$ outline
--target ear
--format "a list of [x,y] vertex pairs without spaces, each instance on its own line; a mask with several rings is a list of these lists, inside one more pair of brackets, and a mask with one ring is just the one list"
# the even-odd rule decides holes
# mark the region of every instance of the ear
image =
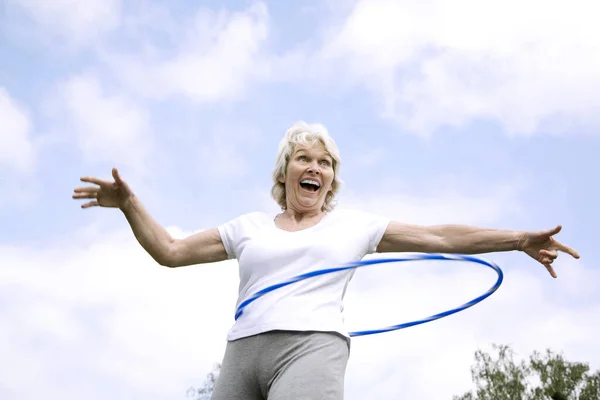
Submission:
[[279,182],[283,184],[284,182],[285,184],[285,178],[284,174],[281,174],[278,179]]

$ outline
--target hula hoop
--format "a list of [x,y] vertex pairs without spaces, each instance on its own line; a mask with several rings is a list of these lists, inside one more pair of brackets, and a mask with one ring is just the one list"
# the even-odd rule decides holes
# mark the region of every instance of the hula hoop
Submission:
[[377,264],[396,262],[433,260],[447,260],[471,262],[484,265],[496,271],[498,277],[494,285],[483,294],[468,302],[456,308],[433,315],[422,319],[391,326],[379,329],[349,332],[349,336],[353,337],[388,332],[422,324],[446,317],[469,308],[485,299],[495,292],[501,286],[503,279],[503,273],[499,266],[492,262],[484,259],[468,255],[450,254],[418,254],[395,258],[389,258],[373,259],[350,262],[339,267],[317,270],[296,276],[286,281],[272,285],[257,292],[241,303],[238,308],[235,315],[235,321],[243,314],[243,310],[251,303],[267,293],[277,289],[302,280],[321,275],[336,272],[364,267]]

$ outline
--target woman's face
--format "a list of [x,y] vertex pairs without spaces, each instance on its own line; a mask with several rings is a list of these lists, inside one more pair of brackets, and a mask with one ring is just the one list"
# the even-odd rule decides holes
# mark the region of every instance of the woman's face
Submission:
[[330,155],[329,155],[322,144],[312,146],[308,146],[296,145],[288,163],[285,178],[281,178],[281,182],[285,184],[287,208],[298,212],[319,211],[322,209],[327,193],[331,191],[334,176],[333,161]]

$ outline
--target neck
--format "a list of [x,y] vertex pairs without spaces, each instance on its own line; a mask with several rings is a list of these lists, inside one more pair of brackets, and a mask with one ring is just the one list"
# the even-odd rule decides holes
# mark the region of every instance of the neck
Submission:
[[298,211],[291,208],[287,208],[282,214],[287,218],[299,222],[305,219],[315,218],[321,216],[325,213],[320,210]]

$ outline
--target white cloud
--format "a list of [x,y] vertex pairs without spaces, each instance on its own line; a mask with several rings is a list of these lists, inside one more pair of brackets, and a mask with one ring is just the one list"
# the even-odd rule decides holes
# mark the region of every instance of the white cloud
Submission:
[[0,87],[0,164],[4,171],[8,170],[22,174],[27,174],[33,171],[35,164],[35,151],[31,136],[32,124],[28,113],[25,108],[13,100],[10,95],[4,88]]
[[36,30],[40,30],[42,36],[52,36],[76,45],[86,44],[117,28],[121,21],[121,0],[88,0],[84,2],[76,0],[55,0],[49,1],[27,0],[9,0],[9,2],[18,6],[24,11],[37,23]]
[[125,86],[130,87],[138,93],[156,99],[161,99],[182,96],[194,102],[212,102],[237,99],[244,94],[250,82],[264,78],[269,71],[262,55],[262,45],[268,37],[268,9],[263,3],[256,3],[244,11],[234,12],[221,11],[217,12],[207,9],[201,9],[190,19],[182,19],[177,22],[183,26],[179,28],[180,34],[167,49],[147,42],[141,47],[146,51],[133,55],[120,54],[110,51],[101,55],[110,66],[114,74],[120,78]]
[[138,103],[122,94],[107,94],[99,80],[90,74],[71,77],[62,87],[62,105],[59,109],[69,122],[82,154],[85,163],[92,164],[109,162],[115,165],[125,165],[137,170],[143,169],[144,162],[153,147],[153,134],[148,113]]
[[540,130],[565,133],[599,123],[595,111],[600,95],[591,88],[600,86],[600,29],[594,18],[600,9],[592,0],[580,0],[569,3],[537,0],[525,3],[514,0],[506,2],[478,2],[469,0],[447,3],[442,1],[418,2],[386,0],[360,0],[340,27],[332,28],[319,55],[332,64],[335,76],[357,84],[363,84],[375,93],[382,106],[382,115],[398,122],[405,128],[425,135],[444,125],[460,126],[480,118],[496,120],[509,132],[515,134],[531,134]]
[[[119,385],[129,393],[153,393],[152,398],[160,399],[180,395],[190,386],[202,381],[202,371],[208,371],[214,362],[222,357],[225,335],[233,318],[235,299],[237,270],[232,262],[173,270],[158,266],[145,253],[127,229],[120,232],[102,232],[92,237],[74,232],[72,236],[56,240],[52,247],[32,253],[29,249],[6,246],[0,247],[0,281],[3,287],[3,297],[10,296],[11,308],[3,308],[0,312],[10,328],[7,335],[0,335],[0,352],[9,356],[0,365],[2,386],[22,399],[38,397],[38,392],[29,390],[31,382],[51,397],[74,399],[88,393],[97,393],[98,398],[113,397]],[[77,390],[71,390],[70,383],[62,385],[52,381],[55,375],[70,376],[75,373],[85,376]],[[104,377],[93,381],[92,376]],[[180,236],[188,233],[174,232]]]
[[[414,185],[404,187],[401,183],[395,181],[382,187],[374,186],[368,193],[363,193],[352,190],[344,191],[340,197],[340,206],[362,209],[392,218],[405,223],[428,224],[460,223],[465,224],[495,224],[508,217],[514,218],[520,216],[522,211],[519,199],[519,183],[489,185],[483,190],[481,184],[475,194],[470,192],[469,188],[454,187],[447,178],[445,183],[431,180],[426,185],[430,190],[424,190]],[[384,189],[391,186],[394,190]]]
[[29,111],[26,106],[14,100],[4,88],[0,87],[0,205],[5,206],[9,205],[30,206],[35,196],[35,191],[31,178],[36,170],[38,153],[43,141],[33,136],[33,125]]
[[[248,176],[252,171],[248,168],[254,157],[258,154],[263,136],[262,132],[248,123],[239,123],[239,121],[229,121],[223,125],[199,134],[195,145],[197,156],[195,164],[197,171],[197,176],[201,179],[208,181],[217,182],[226,179],[242,179]],[[207,166],[211,166],[210,173],[206,174]]]

